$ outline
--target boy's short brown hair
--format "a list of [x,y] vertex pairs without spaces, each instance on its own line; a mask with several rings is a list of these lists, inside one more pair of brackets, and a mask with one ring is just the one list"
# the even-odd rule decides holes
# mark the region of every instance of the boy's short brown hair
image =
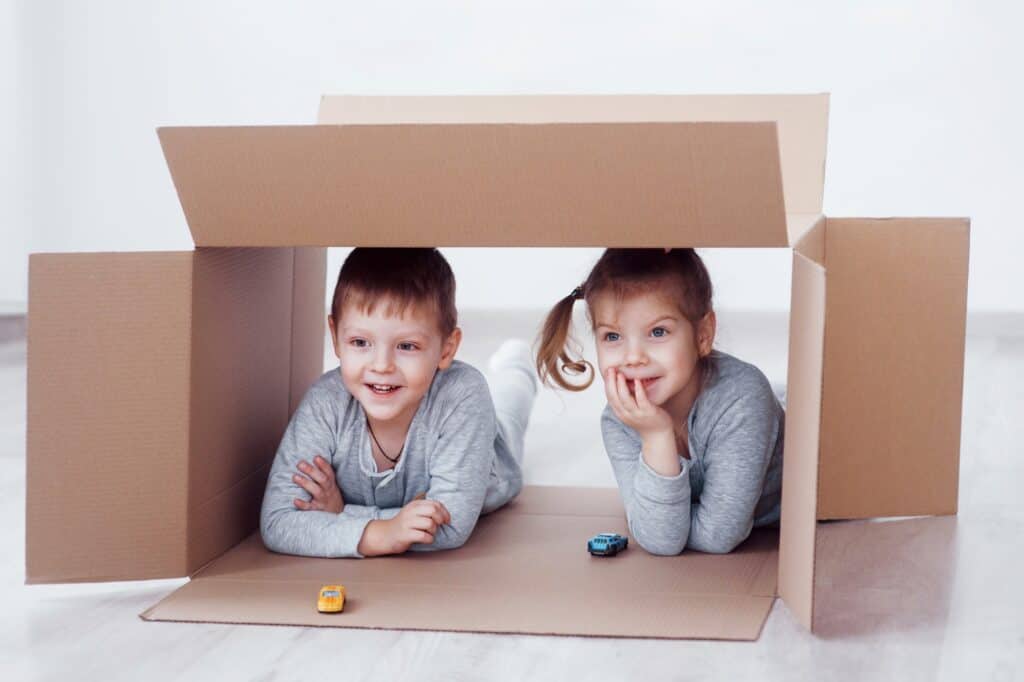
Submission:
[[403,315],[410,306],[425,306],[435,314],[442,337],[447,338],[457,326],[457,313],[455,305],[455,279],[448,262],[436,248],[377,248],[359,247],[351,252],[340,269],[332,300],[331,313],[337,325],[343,306],[352,305],[369,315],[380,301],[387,304],[386,315]]

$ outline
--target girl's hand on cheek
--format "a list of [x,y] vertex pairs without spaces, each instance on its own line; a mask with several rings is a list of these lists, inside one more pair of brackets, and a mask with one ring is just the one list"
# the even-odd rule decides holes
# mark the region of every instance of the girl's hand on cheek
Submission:
[[606,395],[609,403],[621,421],[637,431],[642,436],[662,431],[673,433],[672,419],[666,410],[650,402],[641,381],[634,383],[635,397],[630,394],[625,375],[611,367],[606,370],[604,375]]

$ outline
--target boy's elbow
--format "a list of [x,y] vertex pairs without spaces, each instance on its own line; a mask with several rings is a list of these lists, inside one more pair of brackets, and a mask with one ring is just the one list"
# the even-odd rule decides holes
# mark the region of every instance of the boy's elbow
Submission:
[[281,532],[281,525],[279,522],[283,512],[261,512],[260,527],[261,538],[265,547],[269,550],[278,553],[290,553],[285,545],[285,534]]

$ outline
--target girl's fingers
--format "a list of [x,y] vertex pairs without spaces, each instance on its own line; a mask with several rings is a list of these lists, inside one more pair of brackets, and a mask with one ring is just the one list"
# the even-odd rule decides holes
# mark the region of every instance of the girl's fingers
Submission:
[[617,386],[623,406],[628,413],[636,409],[636,402],[629,393],[627,381],[623,374],[619,373],[618,376]]
[[646,393],[642,380],[636,380],[634,384],[635,388],[636,402],[639,408],[643,410],[651,406],[646,394]]
[[314,498],[322,495],[322,489],[315,482],[304,476],[302,476],[297,474],[293,476],[293,481],[305,490],[311,494]]
[[612,405],[614,412],[621,414],[622,410],[621,402],[618,395],[617,388],[617,380],[615,368],[610,368],[606,370],[605,383],[605,389],[608,402]]
[[311,505],[306,501],[298,498],[294,498],[293,502],[296,507],[301,510],[311,510]]

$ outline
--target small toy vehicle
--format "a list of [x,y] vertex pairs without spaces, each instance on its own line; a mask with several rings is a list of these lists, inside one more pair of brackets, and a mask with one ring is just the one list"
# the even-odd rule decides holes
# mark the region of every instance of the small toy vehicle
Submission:
[[317,607],[318,611],[322,613],[334,613],[343,611],[346,592],[345,587],[341,585],[325,585],[320,589]]
[[620,534],[614,533],[600,533],[591,538],[587,544],[588,551],[591,555],[598,556],[613,556],[628,548],[628,538]]

